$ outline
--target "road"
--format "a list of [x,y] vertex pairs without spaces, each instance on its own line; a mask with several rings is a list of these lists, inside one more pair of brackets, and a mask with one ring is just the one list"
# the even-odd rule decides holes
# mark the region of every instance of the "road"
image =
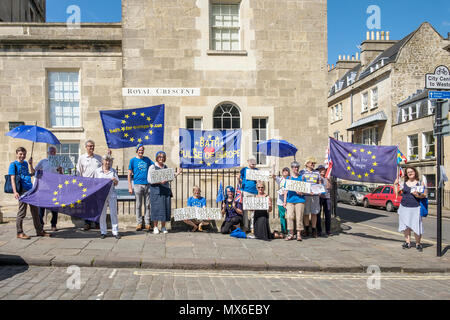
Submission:
[[379,282],[370,274],[286,273],[231,271],[209,271],[114,269],[89,267],[77,269],[58,268],[50,267],[17,267],[4,267],[0,269],[0,299],[5,300],[29,299],[88,300],[109,300],[113,299],[154,300],[247,300],[332,300],[339,299],[350,300],[359,299],[368,300],[383,299],[387,300],[450,299],[450,274],[402,274],[386,273],[380,274]]
[[[349,222],[353,222],[362,224],[396,233],[398,234],[398,216],[397,212],[388,212],[384,209],[370,208],[364,208],[361,206],[352,206],[347,204],[339,203],[338,208],[338,216]],[[437,218],[430,216],[423,218],[424,232],[424,239],[429,240],[434,243],[437,239],[436,235],[437,231]],[[443,243],[448,245],[450,242],[450,219],[442,219],[442,229]],[[443,249],[446,247],[443,244]]]

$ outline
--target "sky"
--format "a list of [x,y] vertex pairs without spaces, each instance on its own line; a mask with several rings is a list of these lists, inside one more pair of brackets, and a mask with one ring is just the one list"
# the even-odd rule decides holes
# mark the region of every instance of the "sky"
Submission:
[[[447,32],[450,32],[450,0],[445,0],[328,0],[328,64],[335,64],[339,55],[353,55],[360,50],[356,47],[364,41],[368,30],[379,31],[390,31],[390,37],[394,40],[399,40],[418,28],[422,22],[429,21],[442,36],[447,37]],[[65,22],[74,12],[66,13],[69,6],[74,5],[80,7],[81,22],[121,22],[121,0],[47,0],[47,22]],[[377,6],[379,10],[379,15],[374,11],[366,12],[370,6]]]

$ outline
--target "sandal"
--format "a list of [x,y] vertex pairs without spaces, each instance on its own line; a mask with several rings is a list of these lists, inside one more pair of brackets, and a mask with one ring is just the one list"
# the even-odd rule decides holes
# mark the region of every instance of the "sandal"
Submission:
[[285,241],[290,241],[294,239],[294,236],[291,234],[289,234],[285,239]]
[[300,232],[297,236],[297,241],[302,241],[302,238]]
[[404,249],[410,249],[411,248],[411,244],[406,242],[402,245],[403,250]]

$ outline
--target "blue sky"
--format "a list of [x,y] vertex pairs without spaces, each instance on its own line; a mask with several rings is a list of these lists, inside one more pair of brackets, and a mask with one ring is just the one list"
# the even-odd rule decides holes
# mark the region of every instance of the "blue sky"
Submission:
[[[429,21],[442,36],[447,37],[447,32],[450,32],[450,0],[444,0],[328,0],[328,62],[332,64],[336,63],[339,54],[351,55],[356,53],[360,44],[365,38],[367,29],[367,20],[373,15],[367,13],[367,8],[372,5],[378,6],[380,10],[380,30],[390,31],[391,39],[399,40],[414,30],[424,21]],[[76,5],[81,8],[81,22],[121,22],[121,0],[47,0],[47,22],[65,22],[70,15],[65,12],[70,5]]]

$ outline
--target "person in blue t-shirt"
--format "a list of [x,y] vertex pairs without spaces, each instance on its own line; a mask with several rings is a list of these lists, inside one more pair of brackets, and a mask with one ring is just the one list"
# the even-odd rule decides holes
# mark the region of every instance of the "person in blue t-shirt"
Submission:
[[[149,232],[151,228],[150,223],[150,197],[149,184],[147,178],[149,167],[155,163],[149,158],[144,155],[145,147],[141,144],[139,144],[136,150],[137,156],[131,159],[130,158],[128,174],[129,192],[132,195],[134,190],[136,201],[135,206],[136,220],[137,226],[135,231],[140,231],[144,228]],[[141,211],[142,203],[144,203],[144,223],[142,223],[142,216]],[[134,187],[132,186],[131,177],[133,174],[133,179]]]
[[[206,200],[205,198],[201,196],[201,190],[198,186],[194,186],[193,189],[193,196],[190,197],[187,202],[187,206],[190,207],[197,207],[202,208],[206,207]],[[193,227],[192,232],[201,231],[203,226],[209,225],[209,222],[196,219],[193,219],[189,220],[184,220],[185,223]]]
[[[11,176],[11,182],[14,196],[19,202],[19,209],[16,220],[17,238],[27,240],[31,238],[23,232],[23,221],[26,216],[27,204],[18,199],[26,192],[32,189],[33,185],[31,180],[31,176],[34,175],[35,171],[33,164],[32,158],[30,158],[28,164],[25,159],[27,153],[26,148],[20,147],[16,149],[16,156],[17,160],[11,163],[7,174]],[[38,236],[45,236],[49,238],[50,234],[44,231],[39,217],[38,208],[32,205],[29,205],[35,229]],[[21,190],[16,190],[16,177],[20,177],[20,186]]]
[[[303,216],[305,205],[305,199],[303,193],[292,191],[285,191],[284,204],[282,205],[286,208],[287,214],[287,223],[288,235],[285,240],[289,241],[294,239],[294,228],[296,227],[297,235],[297,241],[302,241],[301,232],[303,229]],[[291,163],[291,167],[292,171],[290,176],[285,179],[285,181],[289,180],[302,181],[302,178],[299,173],[300,164],[295,161]],[[294,227],[294,221],[297,223]],[[284,186],[286,189],[286,182]]]
[[[248,167],[241,169],[240,173],[239,182],[241,185],[242,197],[255,197],[258,193],[256,186],[256,181],[246,179],[246,172],[249,170],[258,170],[256,167],[256,158],[252,155],[248,160]],[[253,221],[254,211],[250,210],[244,210],[243,217],[243,227],[244,231],[254,233],[253,226]]]

